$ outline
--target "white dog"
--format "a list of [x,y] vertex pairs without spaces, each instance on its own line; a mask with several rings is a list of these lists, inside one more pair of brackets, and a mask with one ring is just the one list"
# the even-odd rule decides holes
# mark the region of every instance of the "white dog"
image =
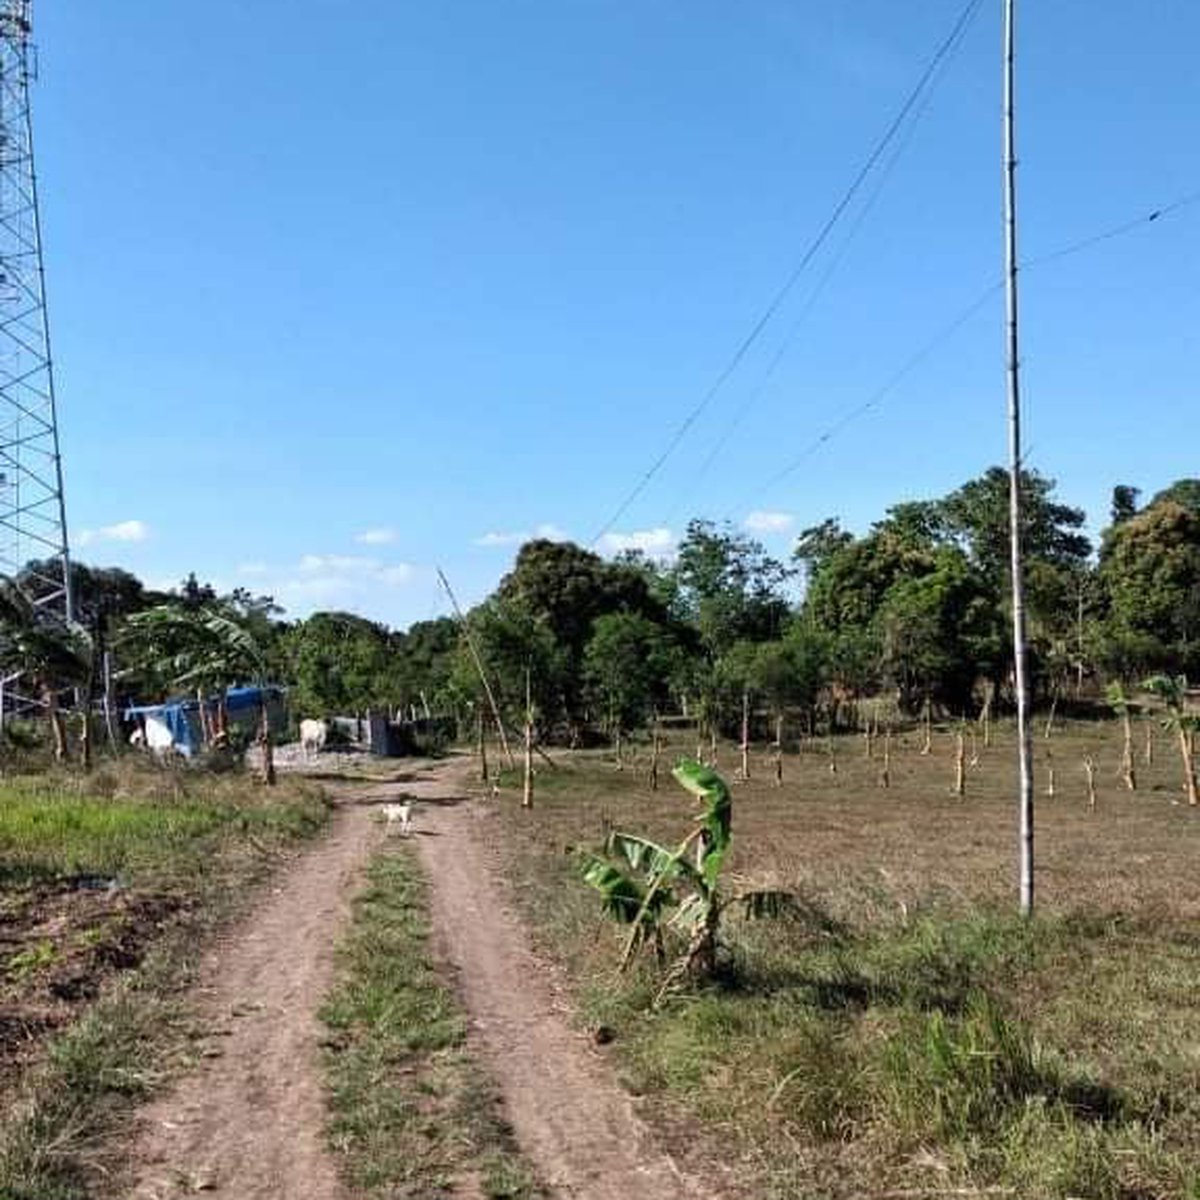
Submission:
[[413,803],[407,800],[399,803],[390,803],[382,805],[380,809],[386,822],[386,832],[390,834],[393,826],[398,824],[402,835],[407,837],[412,831],[412,821]]

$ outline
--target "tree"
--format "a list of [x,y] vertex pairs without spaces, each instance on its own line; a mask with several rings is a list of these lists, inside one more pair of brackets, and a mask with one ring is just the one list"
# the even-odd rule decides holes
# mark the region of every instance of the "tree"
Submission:
[[501,580],[494,597],[503,604],[516,606],[544,626],[562,656],[560,691],[555,703],[572,725],[578,721],[584,706],[583,683],[583,659],[595,619],[608,613],[628,611],[662,624],[667,622],[666,610],[652,592],[647,571],[627,563],[608,561],[571,543],[536,539],[521,546],[512,571]]
[[1174,670],[1189,673],[1200,670],[1200,511],[1194,511],[1170,497],[1155,500],[1145,509],[1105,532],[1099,574],[1108,604],[1111,634],[1125,642],[1138,638],[1148,659],[1141,665],[1170,664]]
[[1184,773],[1184,784],[1189,806],[1197,806],[1200,802],[1192,750],[1192,736],[1200,727],[1200,716],[1186,712],[1187,681],[1183,676],[1158,675],[1146,680],[1142,686],[1163,701],[1166,711],[1162,723],[1164,728],[1176,734]]
[[395,697],[394,681],[390,674],[394,661],[386,628],[358,615],[336,612],[314,614],[289,630],[283,640],[283,651],[290,663],[294,686],[293,707],[303,715],[322,717],[363,712],[371,708],[389,709]]
[[[52,729],[55,759],[63,761],[67,754],[67,743],[59,703],[59,693],[70,687],[87,686],[90,700],[90,685],[94,672],[93,646],[86,630],[80,625],[67,626],[46,609],[36,605],[32,597],[10,578],[0,576],[0,665],[4,671],[26,677],[45,710]],[[83,750],[86,758],[91,743],[84,731]]]
[[676,648],[663,626],[635,613],[622,612],[606,614],[596,619],[584,656],[584,671],[588,692],[615,740],[625,731],[642,726],[665,701]]
[[758,642],[780,637],[789,617],[789,606],[781,590],[793,572],[768,555],[758,542],[704,520],[692,520],[680,545],[674,573],[678,588],[679,616],[695,626],[703,649],[713,664],[736,642],[743,640]]

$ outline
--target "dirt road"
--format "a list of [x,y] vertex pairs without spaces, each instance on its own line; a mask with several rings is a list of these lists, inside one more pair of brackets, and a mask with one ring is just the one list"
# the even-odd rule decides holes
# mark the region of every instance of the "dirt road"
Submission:
[[316,1013],[332,982],[334,948],[379,829],[355,800],[385,800],[397,794],[397,785],[342,792],[330,834],[283,874],[261,907],[210,950],[200,968],[201,1015],[210,1031],[199,1067],[145,1111],[133,1156],[138,1165],[134,1200],[170,1200],[202,1191],[251,1200],[339,1200],[343,1196],[334,1165],[325,1148],[325,1111],[316,1050],[321,1032]]
[[[431,887],[433,918],[441,952],[456,969],[460,991],[470,1017],[470,1046],[498,1085],[519,1145],[555,1196],[580,1200],[625,1200],[635,1194],[662,1200],[691,1200],[712,1194],[685,1178],[667,1155],[658,1149],[587,1036],[571,1028],[520,923],[506,905],[489,844],[497,829],[484,804],[422,805],[417,818],[418,844]],[[441,783],[444,792],[462,791],[462,766],[449,771]]]
[[655,1147],[604,1063],[584,1035],[571,1029],[517,919],[507,908],[486,841],[494,827],[485,804],[469,801],[464,759],[412,769],[394,783],[340,789],[332,832],[284,875],[262,907],[209,952],[202,970],[202,1007],[213,1032],[199,1067],[145,1112],[133,1158],[139,1165],[131,1200],[169,1200],[203,1191],[249,1200],[346,1200],[324,1142],[325,1115],[319,1071],[317,1011],[332,982],[333,952],[371,851],[383,832],[370,819],[370,805],[404,794],[418,798],[415,837],[430,883],[439,950],[453,968],[470,1018],[469,1046],[497,1083],[518,1143],[554,1196],[576,1200],[618,1200],[637,1193],[661,1200],[692,1200],[712,1194],[685,1180],[668,1157]]

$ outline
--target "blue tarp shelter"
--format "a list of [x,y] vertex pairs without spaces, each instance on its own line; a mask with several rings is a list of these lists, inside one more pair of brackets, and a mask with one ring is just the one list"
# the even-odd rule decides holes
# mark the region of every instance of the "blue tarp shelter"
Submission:
[[[199,718],[199,702],[192,698],[167,701],[163,704],[128,707],[123,714],[126,720],[140,720],[145,722],[148,746],[159,750],[168,746],[188,758],[200,750],[202,742]],[[277,685],[235,687],[227,690],[224,699],[226,712],[231,725],[252,725],[257,722],[261,704],[266,701],[272,728],[282,725],[282,705],[285,693],[283,688]],[[211,711],[215,709],[218,697],[210,697],[205,700]]]

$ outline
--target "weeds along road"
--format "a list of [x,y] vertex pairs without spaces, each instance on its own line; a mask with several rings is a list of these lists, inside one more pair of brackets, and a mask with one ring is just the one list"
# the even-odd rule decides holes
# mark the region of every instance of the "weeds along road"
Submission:
[[490,826],[484,806],[470,801],[467,759],[407,766],[395,782],[334,785],[338,809],[329,835],[280,877],[264,904],[207,953],[199,984],[204,1021],[209,1030],[197,1068],[142,1113],[134,1146],[134,1200],[170,1200],[202,1191],[249,1200],[346,1200],[326,1139],[327,1117],[318,1051],[323,1032],[316,1015],[334,979],[334,953],[372,852],[385,834],[371,817],[372,806],[404,795],[418,798],[415,839],[429,884],[437,951],[452,969],[469,1019],[468,1053],[477,1058],[496,1085],[520,1147],[553,1196],[592,1200],[623,1200],[635,1190],[662,1200],[690,1200],[714,1194],[686,1180],[639,1123],[628,1100],[584,1035],[571,1029],[520,924],[507,908],[486,843]]

